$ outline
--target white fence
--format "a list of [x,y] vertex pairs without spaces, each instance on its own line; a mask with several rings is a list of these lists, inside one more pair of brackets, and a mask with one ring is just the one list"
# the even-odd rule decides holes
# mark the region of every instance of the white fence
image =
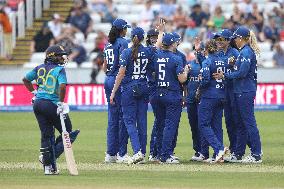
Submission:
[[[15,46],[17,37],[24,37],[25,35],[25,31],[26,27],[31,27],[35,18],[39,18],[42,17],[42,12],[44,9],[48,9],[50,6],[50,0],[26,0],[26,3],[23,2],[19,3],[17,12],[12,12],[9,14],[9,18],[12,26],[12,43],[13,49]],[[0,57],[4,57],[6,53],[5,51],[4,44],[5,46],[4,38],[4,34],[1,25],[0,26]]]

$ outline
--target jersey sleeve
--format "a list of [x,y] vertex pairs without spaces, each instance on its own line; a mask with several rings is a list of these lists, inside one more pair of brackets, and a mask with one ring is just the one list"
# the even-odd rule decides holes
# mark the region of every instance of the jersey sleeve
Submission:
[[36,79],[37,75],[36,68],[34,68],[34,69],[26,74],[25,77],[27,80],[32,81]]
[[123,67],[126,67],[129,61],[130,60],[128,60],[130,55],[128,50],[126,49],[123,51],[122,52],[120,56],[119,65]]
[[176,67],[176,75],[182,74],[184,71],[182,59],[178,57],[175,57]]
[[61,84],[67,84],[67,79],[65,69],[62,69],[59,74],[58,77],[58,83]]
[[187,64],[186,56],[182,53],[181,52],[182,56],[182,64],[184,68]]
[[124,50],[128,48],[128,44],[127,40],[121,40],[121,44],[119,48],[119,53],[120,55],[123,51]]
[[154,69],[154,64],[155,54],[156,54],[154,50],[152,49],[154,48],[149,48],[147,49],[148,55],[148,61],[147,70],[149,70],[153,72],[155,71],[153,71]]
[[248,53],[241,53],[238,59],[236,60],[241,62],[240,64],[240,68],[237,70],[232,71],[234,72],[229,73],[225,73],[225,78],[230,79],[236,79],[245,77],[248,73],[250,68],[251,62],[251,61],[250,57]]
[[[205,57],[202,53],[198,52],[196,52],[196,58],[199,63],[201,63],[206,59]],[[203,64],[201,64],[201,65],[202,65]]]
[[200,72],[201,72],[202,78],[202,79],[200,83],[200,88],[206,88],[210,82],[211,77],[210,76],[210,64],[208,60],[206,60],[202,62],[202,68]]
[[239,51],[236,49],[234,49],[232,54],[234,54],[232,55],[236,58],[234,59],[237,59],[239,55]]

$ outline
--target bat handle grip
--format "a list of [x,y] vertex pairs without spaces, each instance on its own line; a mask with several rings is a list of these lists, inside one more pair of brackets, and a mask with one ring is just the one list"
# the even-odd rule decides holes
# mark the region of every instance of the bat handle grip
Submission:
[[60,113],[60,117],[62,129],[62,132],[66,132],[66,128],[65,124],[64,117],[63,113]]

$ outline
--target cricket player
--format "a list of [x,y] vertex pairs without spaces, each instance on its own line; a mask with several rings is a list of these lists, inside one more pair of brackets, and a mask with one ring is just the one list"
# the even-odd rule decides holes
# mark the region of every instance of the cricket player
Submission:
[[202,79],[199,86],[201,97],[198,109],[198,122],[200,131],[202,136],[201,139],[201,153],[205,158],[209,158],[208,150],[204,147],[207,143],[212,147],[216,156],[214,162],[220,162],[228,149],[223,144],[222,118],[223,112],[223,103],[225,96],[225,87],[223,81],[220,79],[214,79],[212,76],[213,73],[221,71],[226,72],[226,58],[220,56],[217,52],[217,43],[213,40],[211,40],[206,43],[205,48],[206,53],[208,54],[207,58],[203,61],[201,70],[202,74]]
[[[200,139],[201,137],[200,132],[198,126],[198,105],[199,101],[196,97],[196,92],[199,86],[201,78],[200,75],[200,71],[202,67],[202,62],[200,62],[196,57],[195,59],[189,62],[188,62],[190,69],[190,71],[188,75],[187,86],[187,97],[186,102],[188,118],[192,134],[193,148],[195,152],[191,159],[193,161],[203,161],[203,160],[200,156],[201,144]],[[201,45],[200,50],[200,51],[204,52],[204,45]]]
[[[181,41],[181,37],[178,33],[174,32],[172,32],[172,33],[176,39],[176,48],[174,50],[175,55],[179,57],[182,61],[181,63],[183,68],[187,65],[186,56],[180,51],[179,51],[177,47],[180,45]],[[172,154],[171,156],[175,159],[179,160],[179,157],[174,154],[174,150],[176,146],[178,134],[178,126],[176,131],[175,138],[173,142],[172,150]],[[181,84],[181,93],[183,96],[182,101],[183,99],[183,106],[185,106],[187,93],[186,85],[185,84]]]
[[[237,116],[236,120],[240,121],[236,123],[237,127],[237,136],[236,149],[234,153],[235,158],[232,158],[232,162],[253,163],[262,163],[262,157],[261,144],[260,137],[255,118],[254,111],[254,99],[256,94],[257,86],[257,61],[256,56],[260,51],[258,47],[256,37],[252,31],[245,27],[239,27],[233,34],[233,38],[236,45],[240,51],[240,54],[237,59],[232,72],[230,73],[226,73],[221,71],[218,73],[214,73],[214,77],[217,79],[230,80],[234,80],[233,87],[234,95],[236,100],[237,112]],[[251,147],[251,154],[242,160],[242,158],[245,153],[246,145],[249,140]]]
[[[236,111],[236,105],[233,90],[233,81],[231,80],[226,80],[225,83],[225,97],[224,110],[225,120],[227,131],[228,136],[230,143],[229,147],[231,154],[232,155],[233,155],[236,148],[236,135],[237,133],[235,121],[234,119],[236,116],[234,115]],[[231,46],[231,37],[233,33],[228,29],[223,29],[223,30],[219,32],[214,35],[214,38],[217,44],[218,52],[222,56],[227,58],[227,72],[231,72],[233,68],[233,65],[235,61],[239,55],[239,51]],[[227,158],[231,158],[230,156]]]
[[121,85],[121,102],[123,114],[123,119],[127,129],[128,135],[129,135],[134,153],[131,163],[139,163],[145,159],[147,139],[147,113],[149,98],[149,93],[148,84],[146,76],[150,61],[152,57],[152,53],[148,49],[141,44],[144,39],[144,31],[141,27],[137,27],[132,30],[131,35],[131,39],[133,43],[132,47],[124,50],[121,55],[119,64],[120,64],[119,70],[110,98],[110,104],[116,104],[115,97],[120,85]]
[[[159,160],[157,158],[156,139],[156,119],[157,103],[155,98],[156,90],[155,82],[154,73],[149,71],[148,73],[147,71],[147,76],[149,88],[149,100],[152,107],[153,112],[154,116],[154,122],[151,135],[150,145],[150,149],[149,160],[150,162]],[[157,48],[155,45],[157,43],[159,32],[159,30],[155,29],[150,29],[147,33],[146,44],[150,51],[151,51],[156,54]]]
[[[55,45],[49,47],[46,51],[46,58],[44,63],[36,67],[31,71],[27,73],[23,80],[25,86],[29,91],[35,95],[33,106],[34,113],[38,122],[41,133],[41,143],[40,154],[41,152],[40,160],[43,164],[45,175],[55,175],[59,173],[56,164],[56,158],[58,158],[63,151],[63,143],[60,135],[55,142],[55,135],[54,131],[55,127],[62,134],[62,129],[59,114],[68,112],[69,108],[64,102],[67,81],[64,66],[67,60],[66,56],[67,54],[62,46]],[[65,114],[65,120],[66,129],[70,134],[71,140],[74,141],[79,132],[79,130],[72,132],[72,125],[68,114]],[[36,81],[37,89],[35,89],[31,82],[35,80]]]
[[187,79],[187,75],[189,71],[188,65],[184,69],[181,62],[182,62],[181,58],[175,55],[174,51],[177,45],[177,41],[175,37],[172,33],[166,33],[162,39],[162,50],[160,50],[155,54],[154,61],[156,83],[157,91],[156,95],[158,108],[157,109],[157,142],[158,156],[161,162],[172,164],[179,163],[178,160],[171,157],[173,150],[173,144],[180,119],[182,107],[182,97],[180,83],[184,83]]
[[115,82],[115,78],[118,72],[119,68],[119,58],[121,54],[124,49],[128,48],[128,41],[124,38],[127,32],[127,28],[131,28],[124,19],[116,19],[113,23],[113,25],[109,33],[109,43],[105,46],[104,53],[105,60],[104,61],[104,70],[106,73],[106,77],[104,85],[105,91],[106,96],[108,101],[108,117],[107,140],[107,150],[105,158],[105,163],[127,163],[129,158],[127,154],[127,149],[128,137],[126,128],[124,124],[122,116],[121,101],[121,95],[120,88],[115,96],[115,104],[110,104],[110,96]]

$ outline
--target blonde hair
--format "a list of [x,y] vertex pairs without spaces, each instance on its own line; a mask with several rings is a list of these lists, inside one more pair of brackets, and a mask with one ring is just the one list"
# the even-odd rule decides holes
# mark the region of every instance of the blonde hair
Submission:
[[257,56],[260,56],[260,49],[257,42],[257,39],[253,31],[250,30],[250,36],[247,38],[246,39],[248,42],[250,46],[253,50]]

